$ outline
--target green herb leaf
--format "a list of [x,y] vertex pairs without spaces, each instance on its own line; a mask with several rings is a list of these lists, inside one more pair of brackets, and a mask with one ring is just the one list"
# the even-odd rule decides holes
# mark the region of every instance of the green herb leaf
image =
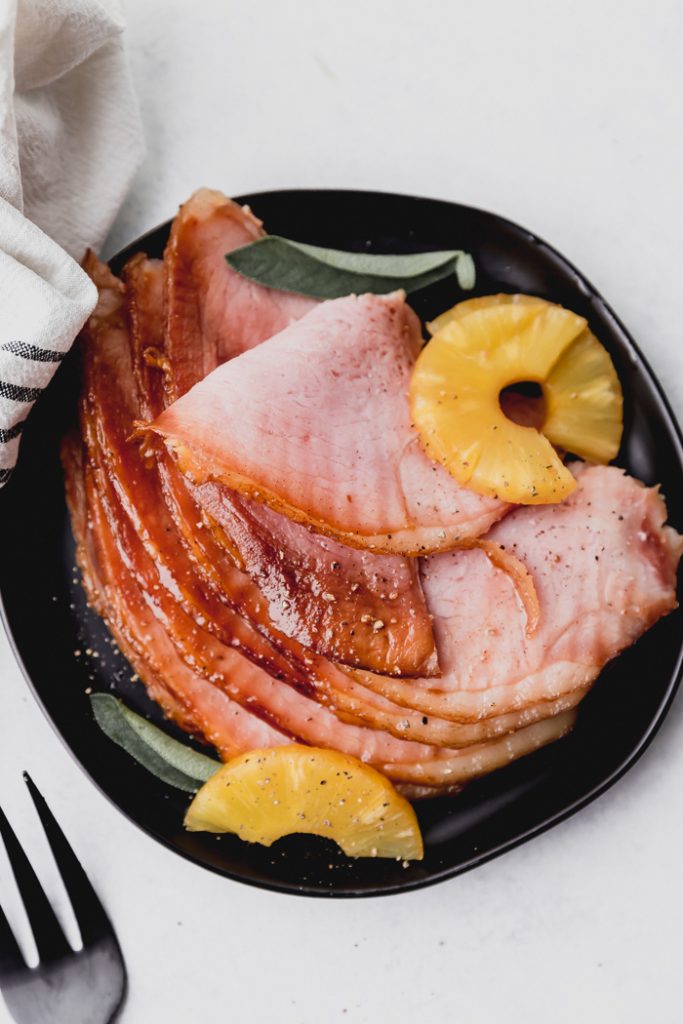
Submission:
[[96,693],[90,697],[95,719],[103,732],[150,772],[169,785],[187,792],[194,792],[220,768],[221,762],[200,753],[171,737],[141,716],[131,710],[121,701],[109,694]]
[[475,264],[470,254],[459,250],[393,255],[359,253],[323,248],[297,242],[275,235],[269,235],[226,254],[226,261],[242,275],[262,285],[319,299],[332,299],[351,294],[384,294],[400,288],[410,293],[454,274],[461,289],[471,289],[475,282]]

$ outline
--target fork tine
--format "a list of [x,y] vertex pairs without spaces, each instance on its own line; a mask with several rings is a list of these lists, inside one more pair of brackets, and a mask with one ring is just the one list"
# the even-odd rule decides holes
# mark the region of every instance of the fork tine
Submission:
[[9,975],[17,971],[26,969],[26,965],[12,929],[1,905],[0,907],[0,981]]
[[84,947],[88,946],[105,936],[113,936],[113,928],[103,907],[81,864],[41,794],[27,772],[23,772],[23,777],[41,822],[71,902],[79,927]]
[[53,961],[72,952],[50,903],[4,812],[0,809],[0,834],[4,842],[16,881],[31,927],[41,963]]

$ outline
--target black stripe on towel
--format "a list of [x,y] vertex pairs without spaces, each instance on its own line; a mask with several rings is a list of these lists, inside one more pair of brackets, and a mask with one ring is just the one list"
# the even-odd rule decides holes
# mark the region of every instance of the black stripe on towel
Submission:
[[0,397],[19,402],[32,402],[36,400],[42,392],[43,388],[34,388],[22,386],[0,380]]
[[11,353],[25,359],[40,362],[60,362],[66,354],[55,350],[47,349],[20,341],[12,341],[0,345],[0,349]]
[[9,479],[13,471],[13,468],[2,468],[0,471],[0,485],[6,483]]
[[9,442],[19,436],[22,432],[25,426],[26,420],[22,420],[11,428],[5,429],[0,428],[0,444]]

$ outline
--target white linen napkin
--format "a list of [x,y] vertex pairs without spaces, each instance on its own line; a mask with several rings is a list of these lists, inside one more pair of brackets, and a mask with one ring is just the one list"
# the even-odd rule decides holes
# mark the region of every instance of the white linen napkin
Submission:
[[51,378],[95,304],[97,290],[78,264],[88,246],[97,249],[104,239],[143,155],[140,120],[124,55],[121,35],[124,24],[119,0],[0,0],[0,487],[8,480],[16,461],[21,431],[32,404]]

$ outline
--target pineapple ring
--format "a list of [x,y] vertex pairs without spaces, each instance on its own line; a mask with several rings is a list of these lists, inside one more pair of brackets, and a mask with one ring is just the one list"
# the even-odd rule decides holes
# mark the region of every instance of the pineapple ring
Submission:
[[[542,432],[553,444],[594,463],[606,464],[618,455],[623,427],[623,398],[620,383],[610,356],[587,326],[581,335],[559,359],[542,385],[546,408]],[[497,294],[463,301],[427,325],[432,336],[452,320],[477,310],[503,304],[516,304],[540,306],[552,305],[545,300],[525,294]]]
[[190,831],[231,832],[245,840],[268,846],[281,837],[295,833],[317,835],[334,840],[348,856],[397,858],[403,860],[422,860],[424,853],[420,828],[413,808],[384,775],[354,757],[332,750],[294,744],[248,752],[229,761],[204,784],[193,799],[185,818],[185,826]]
[[[418,358],[410,386],[411,415],[428,455],[443,464],[459,482],[475,491],[518,504],[560,503],[577,485],[552,446],[557,445],[593,462],[606,463],[617,455],[622,431],[622,392],[610,356],[588,328],[585,319],[560,306],[529,295],[490,295],[461,302],[428,325],[433,337]],[[545,403],[544,419],[540,431],[511,421],[502,411],[499,397],[504,388],[522,381],[534,381],[542,387]]]

